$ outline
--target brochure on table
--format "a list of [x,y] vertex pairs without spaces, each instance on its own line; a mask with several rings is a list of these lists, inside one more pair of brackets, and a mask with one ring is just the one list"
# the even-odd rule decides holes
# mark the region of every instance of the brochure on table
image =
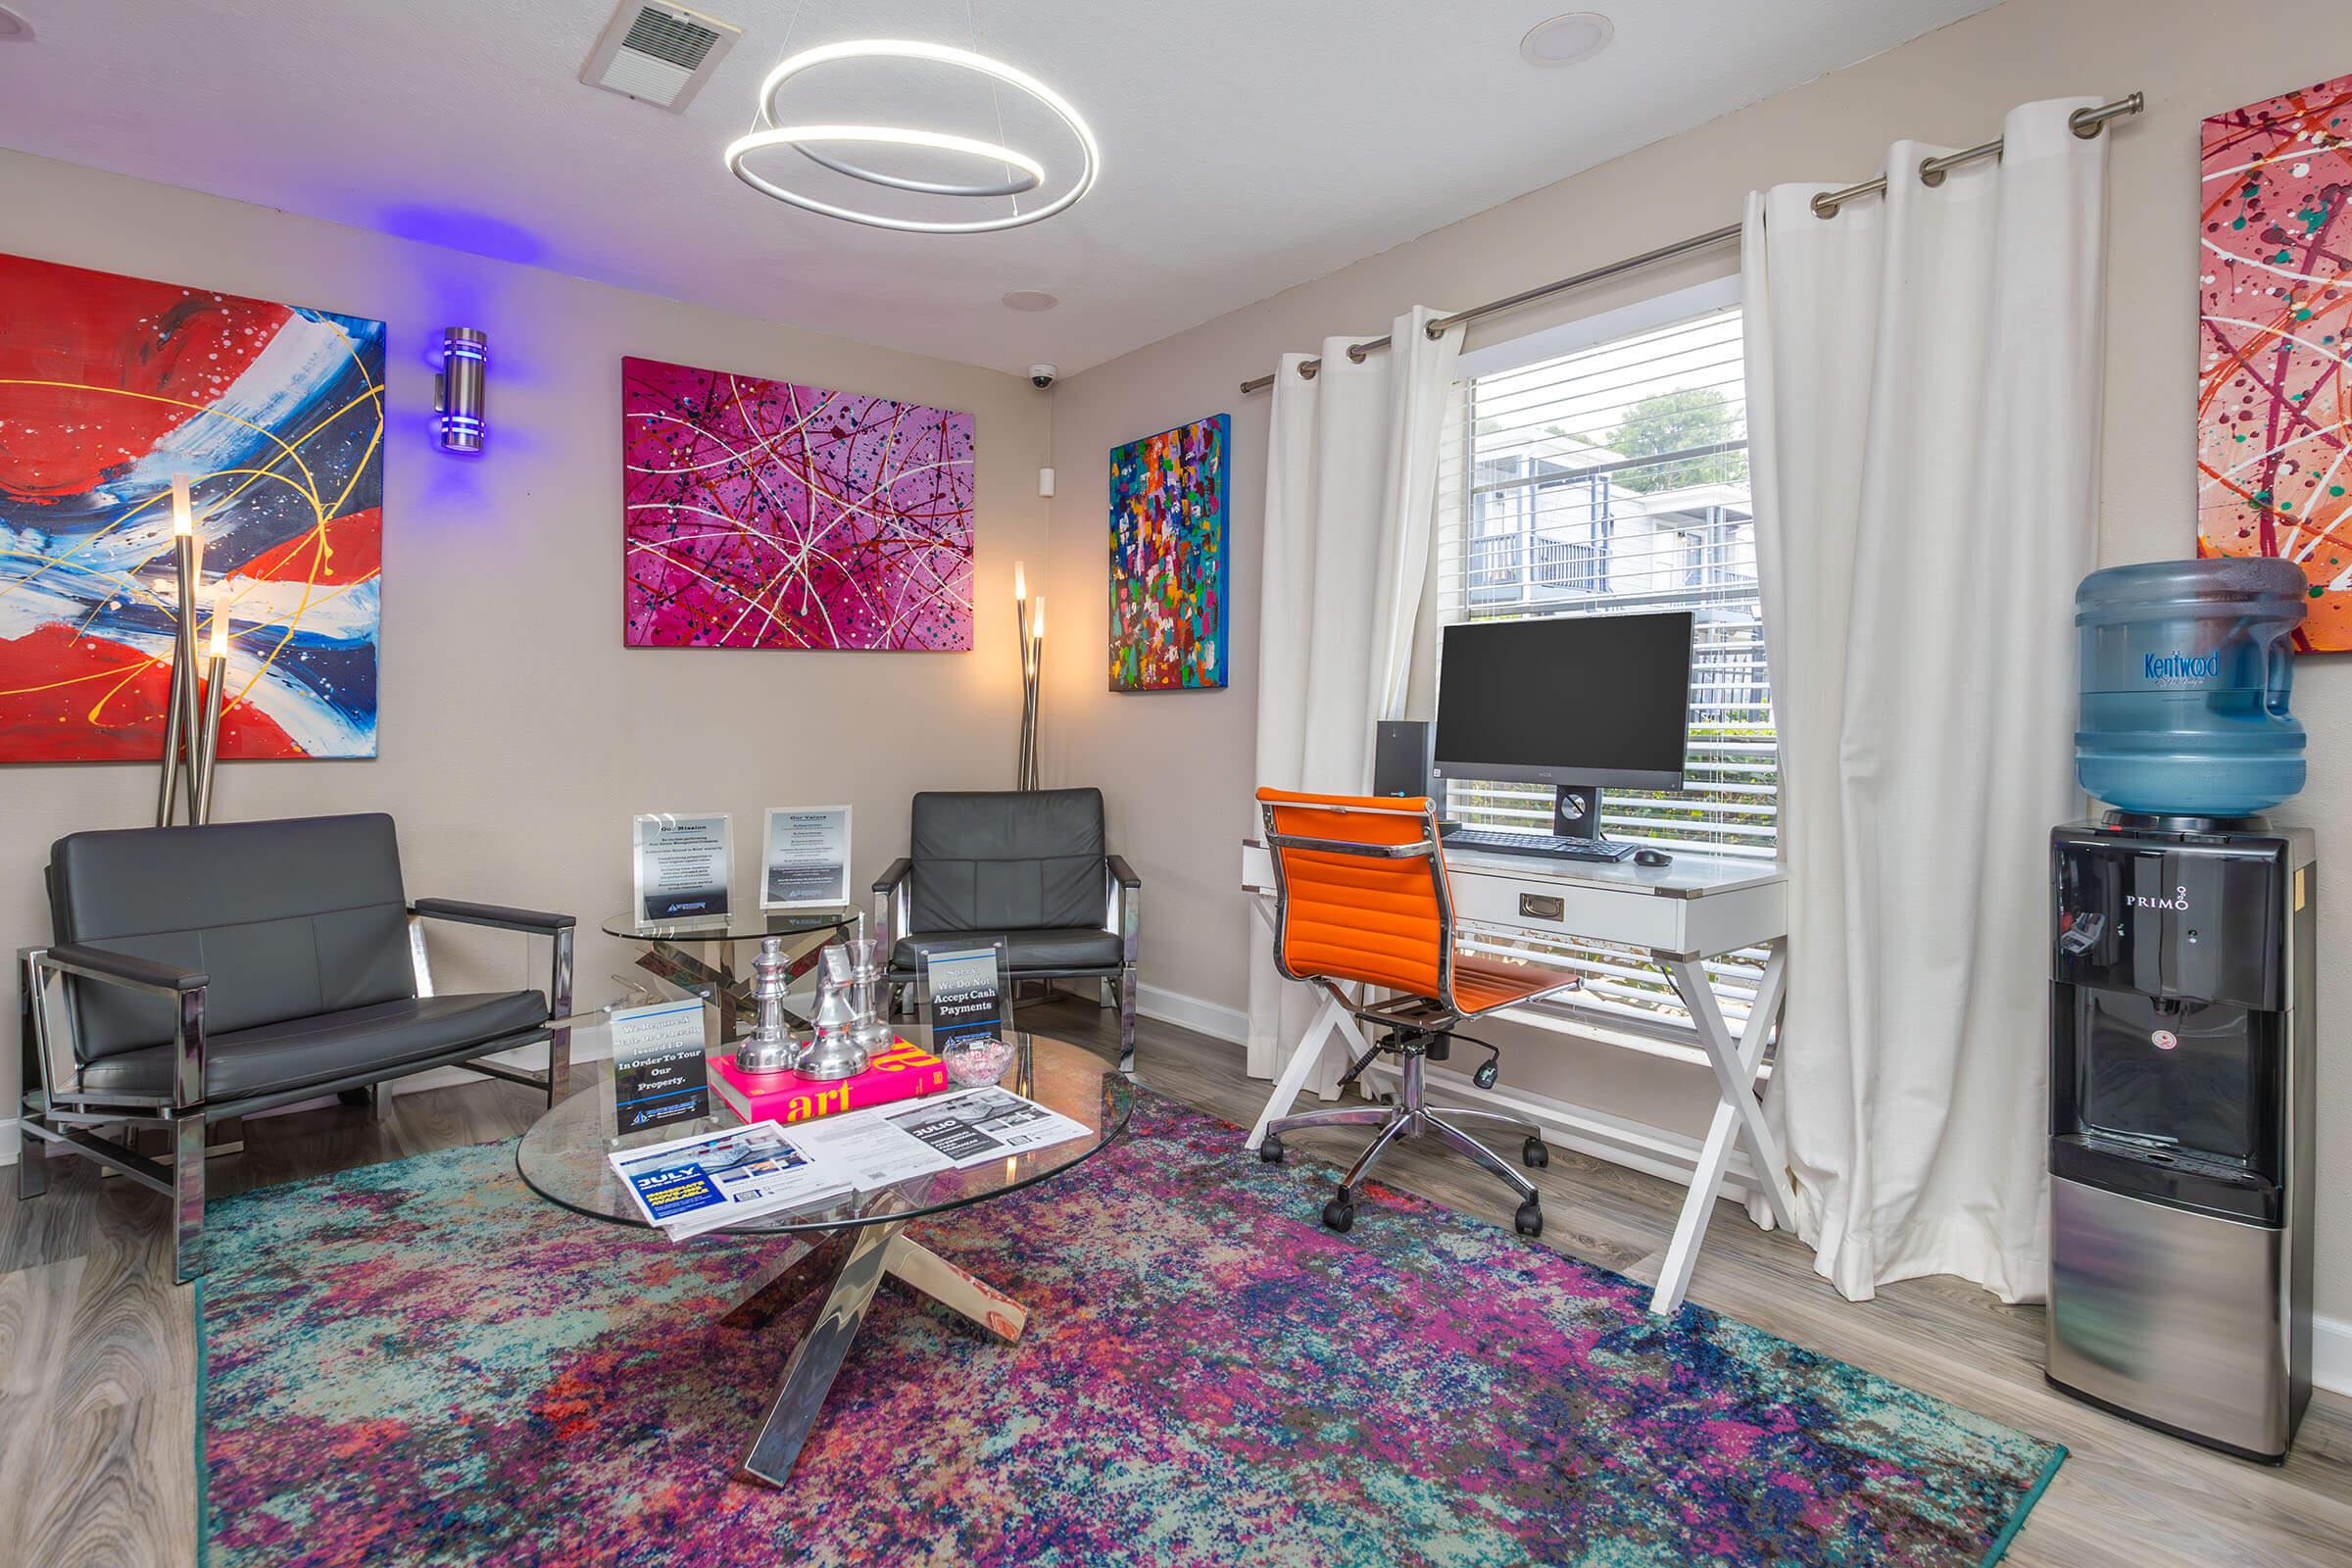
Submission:
[[731,818],[727,813],[644,813],[634,817],[633,867],[635,917],[641,924],[721,918],[730,912],[729,890],[732,860]]
[[823,808],[767,808],[762,838],[763,852],[760,907],[764,910],[842,906],[851,903],[852,808],[843,805]]
[[932,1173],[974,1166],[1092,1135],[1089,1127],[1000,1087],[991,1086],[833,1116],[786,1129],[771,1120],[612,1152],[608,1158],[634,1198],[641,1217],[678,1240],[854,1192],[870,1192]]
[[643,1218],[681,1240],[780,1209],[803,1206],[852,1190],[852,1183],[837,1171],[821,1167],[774,1123],[757,1123],[720,1132],[700,1134],[611,1153],[608,1157],[635,1200]]
[[962,1168],[1047,1147],[1090,1134],[1082,1124],[998,1086],[985,1086],[876,1112],[907,1135]]

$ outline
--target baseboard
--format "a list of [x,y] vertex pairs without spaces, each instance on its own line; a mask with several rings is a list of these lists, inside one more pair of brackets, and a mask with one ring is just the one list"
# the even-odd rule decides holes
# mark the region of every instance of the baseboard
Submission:
[[2313,1382],[2315,1386],[2340,1395],[2352,1395],[2352,1322],[2316,1315],[2313,1319]]
[[1144,1016],[1178,1025],[1228,1043],[1243,1044],[1248,1038],[1248,1016],[1247,1012],[1151,985],[1138,985],[1137,1011]]

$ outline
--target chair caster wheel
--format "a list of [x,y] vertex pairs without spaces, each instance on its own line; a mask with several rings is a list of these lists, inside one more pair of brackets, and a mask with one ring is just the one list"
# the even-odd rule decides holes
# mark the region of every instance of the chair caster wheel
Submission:
[[1355,1217],[1355,1205],[1349,1198],[1340,1197],[1328,1201],[1322,1210],[1322,1220],[1325,1226],[1337,1233],[1347,1233],[1351,1227]]
[[1523,1148],[1523,1163],[1530,1168],[1544,1169],[1548,1166],[1550,1157],[1548,1148],[1540,1137],[1531,1136],[1525,1142]]
[[1261,1142],[1256,1152],[1260,1160],[1269,1163],[1284,1163],[1286,1152],[1279,1135],[1268,1135]]
[[1514,1224],[1519,1234],[1531,1237],[1541,1237],[1544,1223],[1539,1200],[1531,1199],[1519,1206],[1514,1217]]

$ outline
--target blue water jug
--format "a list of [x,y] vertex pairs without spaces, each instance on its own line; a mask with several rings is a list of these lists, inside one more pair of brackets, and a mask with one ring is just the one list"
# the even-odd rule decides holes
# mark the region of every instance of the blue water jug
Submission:
[[2261,812],[2298,793],[2306,777],[2304,728],[2288,711],[2294,629],[2306,618],[2309,584],[2298,564],[2274,558],[2217,558],[2141,564],[2099,570],[2082,579],[2075,599],[2080,647],[2081,710],[2076,740],[2079,782],[2090,795],[2126,811],[2236,818]]

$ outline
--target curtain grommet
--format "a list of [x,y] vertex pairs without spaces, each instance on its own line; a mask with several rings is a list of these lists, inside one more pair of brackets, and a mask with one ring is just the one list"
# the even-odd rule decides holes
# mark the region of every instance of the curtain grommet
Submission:
[[1839,209],[1838,203],[1830,200],[1829,193],[1818,193],[1810,201],[1810,209],[1817,218],[1827,220],[1837,218]]

